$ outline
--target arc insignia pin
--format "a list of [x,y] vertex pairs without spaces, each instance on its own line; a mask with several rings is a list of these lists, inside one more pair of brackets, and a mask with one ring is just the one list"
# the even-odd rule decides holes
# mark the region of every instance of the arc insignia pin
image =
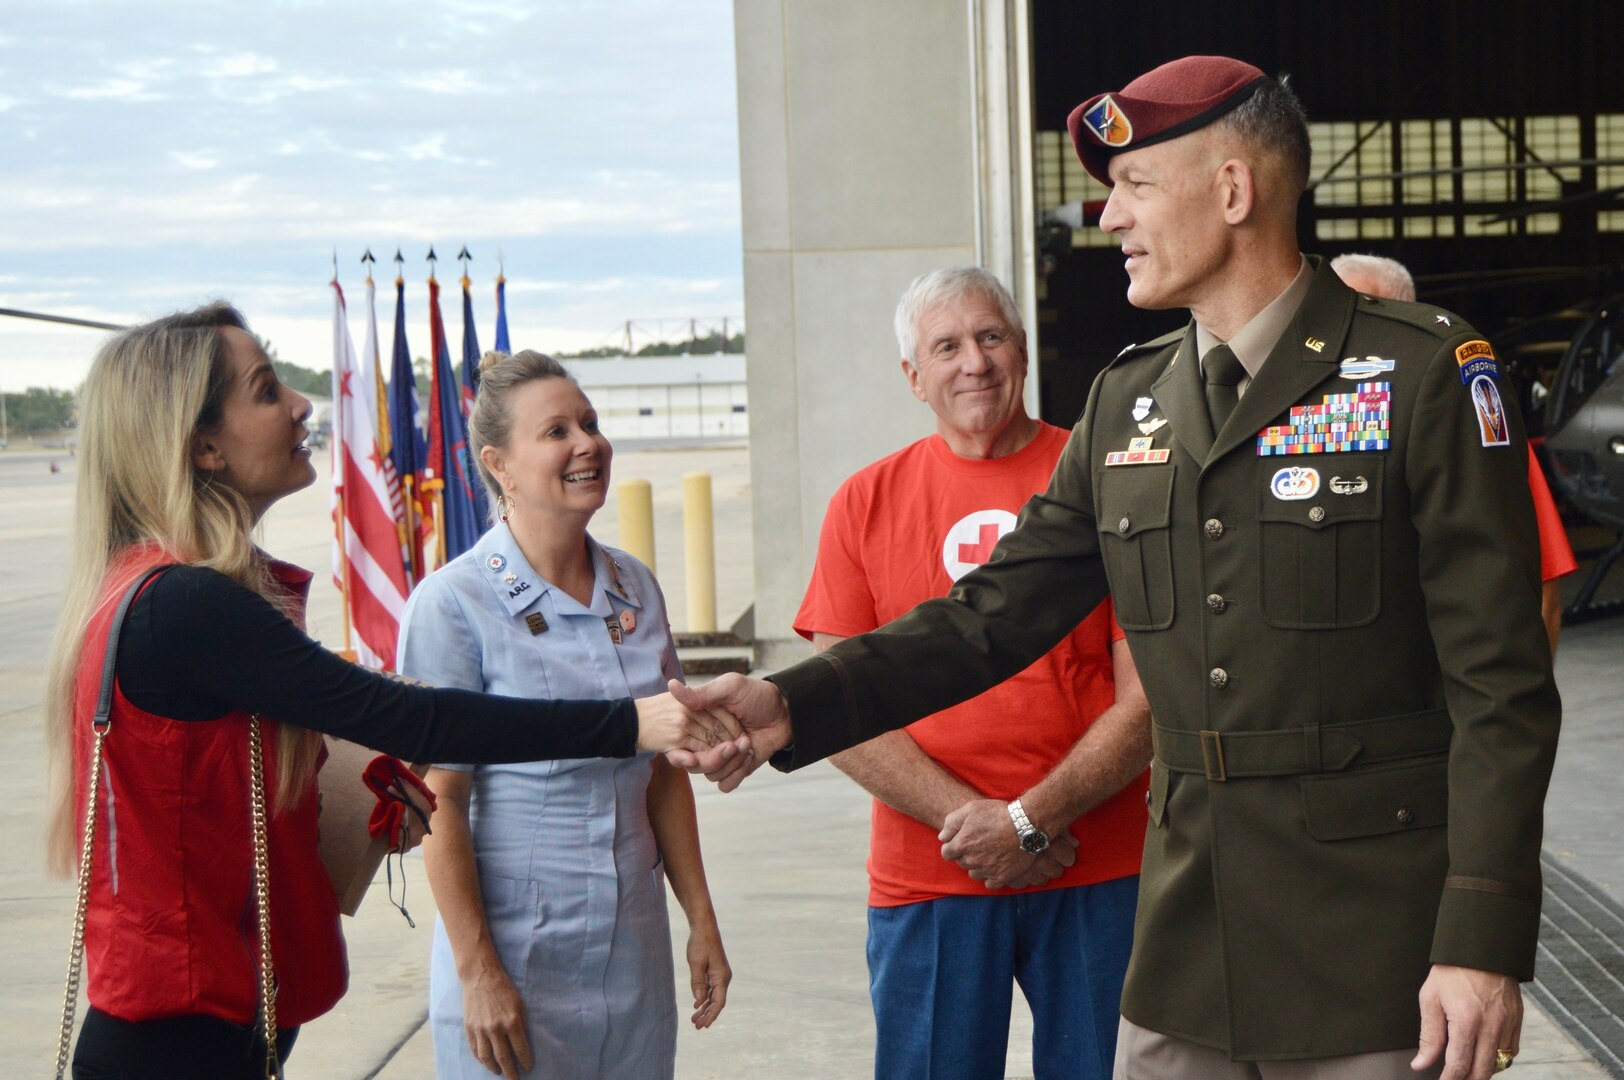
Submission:
[[493,554],[487,560],[487,567],[492,572],[501,572],[507,564],[505,557],[500,554]]

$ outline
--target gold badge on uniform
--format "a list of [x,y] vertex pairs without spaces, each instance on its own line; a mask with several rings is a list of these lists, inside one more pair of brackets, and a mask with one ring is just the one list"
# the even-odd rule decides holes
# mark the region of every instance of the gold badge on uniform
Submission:
[[539,613],[530,613],[525,616],[526,623],[532,635],[538,635],[546,631],[548,627],[544,617]]

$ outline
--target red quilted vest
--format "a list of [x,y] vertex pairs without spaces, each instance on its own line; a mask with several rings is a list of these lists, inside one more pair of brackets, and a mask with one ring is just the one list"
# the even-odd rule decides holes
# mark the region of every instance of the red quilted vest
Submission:
[[[89,1001],[99,1009],[128,1021],[201,1013],[244,1025],[252,1022],[258,1006],[257,943],[250,810],[248,716],[240,711],[206,723],[177,721],[141,711],[115,687],[110,729],[104,744],[104,769],[85,935]],[[318,799],[313,790],[295,806],[278,813],[274,795],[278,725],[261,719],[269,816],[268,843],[272,945],[277,982],[277,1023],[283,1027],[301,1024],[329,1011],[346,990],[348,971],[336,900],[318,853]],[[75,772],[81,836],[92,730],[110,622],[124,592],[146,569],[175,559],[145,544],[118,561],[109,574],[83,646],[75,700]],[[303,609],[311,574],[273,560],[271,572]]]

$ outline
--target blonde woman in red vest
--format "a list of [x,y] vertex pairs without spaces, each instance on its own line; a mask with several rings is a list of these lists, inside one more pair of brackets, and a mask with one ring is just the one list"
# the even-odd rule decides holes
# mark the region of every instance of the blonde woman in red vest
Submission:
[[259,927],[251,820],[250,716],[261,716],[277,1054],[285,1056],[302,1024],[328,1011],[345,991],[347,968],[335,897],[317,854],[317,765],[325,732],[413,760],[501,761],[608,756],[714,744],[729,734],[716,719],[689,714],[665,695],[630,702],[532,701],[405,685],[345,663],[301,631],[310,573],[272,559],[254,545],[251,531],[273,503],[316,479],[305,442],[310,402],[283,385],[238,311],[218,303],[125,330],[101,348],[81,395],[81,445],[70,583],[48,670],[46,730],[54,790],[48,841],[53,867],[68,872],[83,841],[94,739],[92,729],[108,639],[121,598],[152,567],[170,566],[141,587],[122,622],[109,727],[103,743],[84,939],[89,1007],[74,1055],[75,1078],[234,1078],[266,1075],[267,1051],[260,1016]]

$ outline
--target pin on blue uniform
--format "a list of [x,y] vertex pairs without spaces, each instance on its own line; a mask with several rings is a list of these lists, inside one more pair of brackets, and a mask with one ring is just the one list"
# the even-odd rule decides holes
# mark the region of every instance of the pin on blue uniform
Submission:
[[[628,759],[589,759],[475,767],[470,820],[487,920],[505,969],[526,1001],[526,1027],[540,1075],[573,1080],[613,1076],[669,1078],[673,1071],[676,1025],[673,969],[663,874],[646,810],[651,754]],[[608,699],[657,695],[681,671],[669,633],[637,628],[669,625],[659,587],[641,562],[588,539],[595,575],[590,603],[582,604],[532,570],[507,527],[499,523],[465,554],[428,578],[410,598],[403,620],[399,668],[431,683],[523,697]],[[462,1026],[462,992],[445,928],[437,921],[431,964],[430,1009],[438,1077],[489,1077],[468,1049]]]

